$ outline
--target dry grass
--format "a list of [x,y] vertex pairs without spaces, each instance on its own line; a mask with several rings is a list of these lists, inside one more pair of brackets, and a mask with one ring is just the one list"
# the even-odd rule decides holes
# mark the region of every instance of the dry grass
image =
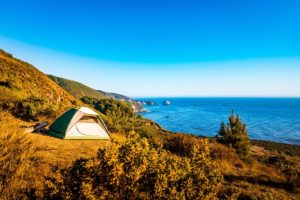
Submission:
[[19,121],[13,119],[13,118],[9,113],[0,112],[0,137],[1,141],[0,148],[0,175],[1,179],[0,186],[0,198],[5,199],[9,197],[15,199],[20,197],[25,190],[32,184],[34,180],[27,180],[32,178],[34,174],[31,165],[35,162],[36,158],[35,152],[37,147],[33,141],[26,135],[21,133],[19,128],[18,130]]
[[19,127],[25,123],[17,119],[7,112],[0,112],[0,137],[1,141],[0,146],[0,199],[15,199],[35,197],[40,197],[43,195],[43,191],[45,176],[52,177],[56,175],[56,171],[70,166],[76,159],[83,158],[89,158],[95,156],[100,146],[109,146],[110,142],[108,141],[92,140],[63,140],[48,136],[36,133],[25,134]]
[[[266,158],[278,155],[276,152],[270,151],[258,146],[252,146],[250,152],[252,159],[246,162],[241,160],[235,152],[231,149],[227,147],[217,143],[211,142],[210,147],[212,156],[217,162],[224,176],[225,180],[224,185],[222,189],[223,192],[234,186],[238,188],[240,192],[240,198],[247,198],[255,196],[259,198],[267,198],[266,195],[271,196],[275,199],[297,199],[299,194],[290,192],[286,189],[286,185],[285,185],[287,178],[279,169],[274,166],[265,164],[265,163],[258,161],[258,157],[266,159]],[[299,158],[294,158],[295,161]]]
[[71,163],[77,159],[82,158],[89,158],[96,155],[97,151],[101,146],[109,147],[110,141],[96,140],[64,140],[56,138],[46,135],[38,133],[29,133],[30,138],[40,144],[40,153],[44,160],[52,166],[56,166],[64,168],[70,166]]

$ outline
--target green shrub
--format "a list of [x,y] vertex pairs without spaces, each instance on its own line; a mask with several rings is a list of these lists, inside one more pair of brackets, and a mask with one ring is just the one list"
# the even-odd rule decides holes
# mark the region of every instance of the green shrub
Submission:
[[12,110],[12,114],[19,118],[20,118],[27,121],[38,121],[38,118],[42,116],[46,116],[49,118],[54,118],[55,116],[55,112],[52,106],[50,105],[44,100],[40,98],[34,97],[33,96],[29,98],[28,99],[16,101],[15,104],[14,108]]
[[229,123],[225,126],[226,125],[222,122],[220,127],[218,140],[219,142],[228,146],[235,149],[237,153],[242,157],[240,158],[248,159],[249,155],[250,145],[251,145],[250,141],[246,127],[245,123],[244,125],[243,123],[238,115],[235,119],[233,111],[231,115],[229,118]]
[[114,138],[110,149],[100,149],[96,158],[85,160],[77,160],[71,168],[63,171],[60,178],[47,180],[46,185],[47,190],[46,195],[47,198],[65,199],[107,199],[111,198],[118,199],[210,199],[216,196],[216,189],[221,181],[222,177],[214,162],[209,159],[209,150],[207,144],[207,140],[203,140],[198,144],[194,146],[190,157],[180,157],[171,154],[167,151],[160,148],[155,148],[150,145],[146,138],[141,138],[134,133],[130,133],[130,138],[124,141]]

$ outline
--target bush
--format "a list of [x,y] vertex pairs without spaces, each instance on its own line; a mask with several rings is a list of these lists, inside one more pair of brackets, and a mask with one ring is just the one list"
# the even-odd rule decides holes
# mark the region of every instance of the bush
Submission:
[[46,101],[41,98],[40,98],[32,96],[28,98],[23,100],[19,100],[2,107],[7,107],[7,108],[13,115],[26,121],[38,121],[40,117],[54,118],[56,115],[55,109]]
[[184,156],[190,156],[192,153],[195,145],[199,144],[200,143],[200,139],[195,136],[186,134],[172,134],[170,135],[165,137],[164,140],[164,144],[163,148],[177,154]]
[[225,126],[226,125],[222,122],[218,133],[220,137],[217,138],[219,142],[228,146],[235,149],[237,153],[238,154],[239,154],[241,158],[248,159],[249,155],[250,145],[251,145],[250,141],[246,127],[245,123],[244,125],[243,123],[238,115],[235,119],[233,111],[231,115],[229,118],[229,123]]
[[239,160],[239,158],[234,149],[230,148],[219,143],[213,142],[210,146],[210,150],[212,159],[225,160],[230,160],[235,161]]
[[222,177],[214,162],[209,159],[209,150],[207,144],[207,140],[202,140],[199,144],[195,145],[191,153],[191,157],[180,157],[171,154],[167,151],[160,148],[155,148],[150,145],[146,138],[141,138],[132,132],[129,139],[121,141],[117,138],[112,139],[112,145],[110,149],[100,149],[96,158],[84,160],[77,160],[71,168],[63,171],[60,178],[54,179],[49,179],[46,183],[47,190],[46,197],[49,198],[74,199],[108,199],[113,197],[115,199],[199,199],[216,197],[216,189],[221,181]]
[[51,119],[55,118],[56,114],[56,109],[46,101],[41,98],[40,98],[32,96],[28,98],[11,102],[5,102],[0,105],[1,108],[8,111],[14,115],[16,117],[26,121],[37,121],[43,118]]

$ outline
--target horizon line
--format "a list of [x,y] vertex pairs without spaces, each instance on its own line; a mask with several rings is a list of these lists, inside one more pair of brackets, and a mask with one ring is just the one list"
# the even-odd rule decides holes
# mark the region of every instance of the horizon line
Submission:
[[300,99],[300,96],[128,96],[133,99],[140,98],[283,98]]

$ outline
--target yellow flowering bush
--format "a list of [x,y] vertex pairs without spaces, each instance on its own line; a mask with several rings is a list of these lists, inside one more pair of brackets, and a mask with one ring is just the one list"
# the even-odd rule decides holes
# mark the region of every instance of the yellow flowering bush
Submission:
[[48,179],[46,186],[47,189],[46,198],[83,199],[181,199],[211,199],[215,197],[217,188],[222,179],[222,177],[215,163],[210,160],[209,156],[208,141],[204,139],[197,145],[195,145],[190,157],[181,157],[171,153],[161,148],[151,146],[146,138],[140,138],[135,132],[131,132],[127,140],[119,136],[112,139],[112,146],[108,149],[99,149],[97,157],[86,160],[77,160],[71,168],[63,171],[57,179]]

